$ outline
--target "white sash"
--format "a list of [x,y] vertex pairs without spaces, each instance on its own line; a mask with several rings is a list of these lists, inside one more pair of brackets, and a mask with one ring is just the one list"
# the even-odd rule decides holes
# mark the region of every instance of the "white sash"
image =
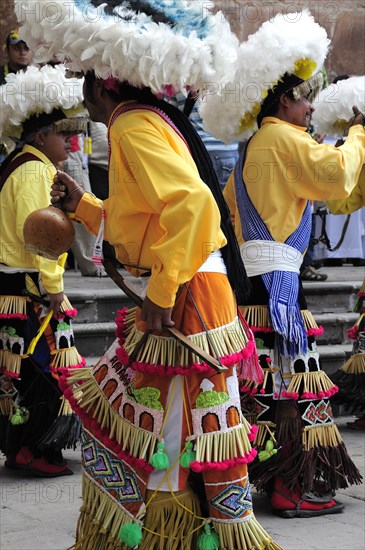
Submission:
[[293,272],[299,274],[300,267],[302,263],[303,257],[300,251],[286,244],[274,241],[258,240],[250,240],[240,246],[241,256],[246,269],[247,275],[251,277],[275,271],[282,271]]

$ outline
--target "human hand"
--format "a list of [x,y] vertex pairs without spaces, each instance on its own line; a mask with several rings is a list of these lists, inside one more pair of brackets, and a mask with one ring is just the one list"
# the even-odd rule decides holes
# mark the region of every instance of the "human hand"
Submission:
[[79,186],[77,182],[65,172],[57,170],[52,187],[51,194],[51,203],[54,204],[61,203],[63,209],[68,212],[75,212],[80,200],[84,193],[83,188]]
[[357,106],[353,106],[352,108],[354,115],[355,116],[351,119],[349,123],[349,127],[351,127],[357,124],[360,124],[364,126],[365,122],[365,118],[364,116],[359,110]]
[[345,142],[343,138],[340,138],[336,141],[335,146],[335,147],[339,147],[343,145]]
[[172,312],[172,308],[163,308],[159,306],[146,297],[143,302],[141,313],[141,320],[147,322],[148,330],[162,331],[164,326],[167,327],[173,327],[175,324],[171,317]]
[[65,293],[62,292],[58,293],[48,293],[48,299],[50,303],[49,308],[49,310],[53,310],[53,313],[56,314],[60,311],[59,310],[64,298],[64,294]]
[[322,144],[324,139],[326,135],[325,133],[317,133],[314,138],[317,143]]

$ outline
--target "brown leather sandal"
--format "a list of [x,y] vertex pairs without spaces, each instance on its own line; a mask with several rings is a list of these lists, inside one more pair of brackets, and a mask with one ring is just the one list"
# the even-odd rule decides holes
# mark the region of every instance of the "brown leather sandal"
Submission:
[[316,282],[325,281],[328,277],[328,275],[323,273],[319,273],[313,266],[305,266],[301,272],[300,276],[301,280],[305,281],[309,281]]

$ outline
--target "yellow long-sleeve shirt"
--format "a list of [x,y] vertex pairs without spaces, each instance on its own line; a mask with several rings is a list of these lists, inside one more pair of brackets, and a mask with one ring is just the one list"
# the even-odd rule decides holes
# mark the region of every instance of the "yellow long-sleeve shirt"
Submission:
[[345,199],[333,201],[328,201],[327,204],[328,208],[332,214],[349,214],[365,206],[365,165],[362,170],[358,181],[356,186],[353,190],[349,197]]
[[22,152],[34,154],[39,160],[28,161],[15,169],[7,179],[0,193],[0,262],[8,266],[20,268],[35,269],[41,273],[41,280],[45,290],[49,293],[58,293],[63,291],[63,277],[64,269],[58,265],[57,261],[49,260],[39,256],[25,252],[23,234],[23,226],[28,215],[37,209],[46,207],[50,205],[50,193],[56,169],[46,156],[37,149],[29,145],[24,145]]
[[[300,222],[307,200],[322,200],[341,199],[349,196],[358,179],[365,160],[365,130],[360,124],[352,127],[344,145],[338,148],[330,144],[319,144],[307,133],[305,128],[287,123],[275,117],[265,117],[260,129],[253,137],[248,146],[243,176],[249,196],[275,241],[284,242],[293,232]],[[232,215],[236,234],[239,244],[243,243],[241,223],[236,201],[233,173],[226,185],[224,194]]]
[[[115,248],[118,259],[124,264],[152,270],[147,296],[160,307],[171,307],[174,303],[176,293],[179,285],[191,279],[212,251],[216,251],[226,244],[226,240],[220,228],[220,213],[210,190],[200,178],[195,164],[184,142],[170,125],[154,112],[140,109],[121,114],[110,128],[111,155],[109,169],[109,198],[103,203],[106,214],[105,237]],[[75,214],[93,233],[97,233],[101,219],[101,202],[86,193],[81,200]],[[131,272],[138,276],[140,270],[131,268]]]

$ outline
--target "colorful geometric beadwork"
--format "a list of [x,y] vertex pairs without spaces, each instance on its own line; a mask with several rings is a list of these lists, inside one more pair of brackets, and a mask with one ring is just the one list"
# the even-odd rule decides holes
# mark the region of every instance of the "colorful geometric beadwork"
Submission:
[[114,498],[116,498],[121,505],[125,505],[129,503],[141,501],[142,497],[138,483],[138,478],[131,470],[126,468],[123,461],[113,456],[113,454],[106,449],[98,445],[97,441],[90,437],[84,432],[82,436],[82,451],[84,471],[93,479],[98,481],[102,488]]
[[243,487],[235,484],[230,485],[210,500],[210,505],[216,509],[221,514],[229,517],[235,519],[242,517],[248,513],[246,512],[252,512],[252,498],[249,480]]
[[316,404],[311,401],[307,407],[302,417],[305,421],[311,425],[320,424],[320,425],[328,423],[333,422],[333,415],[332,408],[329,401],[322,400]]

